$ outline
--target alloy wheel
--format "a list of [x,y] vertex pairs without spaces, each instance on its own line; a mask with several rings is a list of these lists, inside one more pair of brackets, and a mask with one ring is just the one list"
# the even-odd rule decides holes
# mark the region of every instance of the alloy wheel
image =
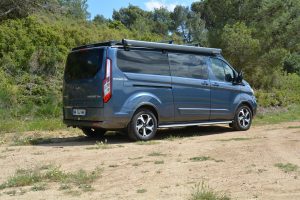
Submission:
[[139,134],[143,137],[146,137],[152,134],[154,130],[154,123],[153,119],[150,115],[146,114],[142,114],[137,118],[136,125],[136,129],[138,133]]
[[247,128],[250,125],[251,121],[251,115],[250,111],[251,112],[248,108],[244,107],[240,110],[240,111],[238,115],[238,121],[239,125],[243,128]]

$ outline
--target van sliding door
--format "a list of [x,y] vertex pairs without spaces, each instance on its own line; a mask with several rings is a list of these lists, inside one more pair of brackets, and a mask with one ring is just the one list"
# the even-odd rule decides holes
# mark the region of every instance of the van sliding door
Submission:
[[209,120],[210,116],[210,83],[208,77],[208,67],[209,57],[191,54],[169,53],[169,58],[171,70],[172,80],[173,95],[174,99],[175,115],[175,121],[180,122],[201,121],[205,121]]

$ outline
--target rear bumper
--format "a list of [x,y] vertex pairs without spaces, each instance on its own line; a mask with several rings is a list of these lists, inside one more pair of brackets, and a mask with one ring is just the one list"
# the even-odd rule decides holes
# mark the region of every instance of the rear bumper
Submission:
[[101,121],[86,121],[70,120],[65,120],[67,119],[63,120],[63,123],[67,125],[69,127],[86,127],[101,128],[103,126],[103,122]]
[[111,121],[88,121],[72,120],[64,119],[63,122],[65,124],[69,127],[76,127],[80,128],[84,127],[95,128],[103,128],[109,130],[113,130],[122,129],[126,127],[127,125],[125,122],[117,120]]

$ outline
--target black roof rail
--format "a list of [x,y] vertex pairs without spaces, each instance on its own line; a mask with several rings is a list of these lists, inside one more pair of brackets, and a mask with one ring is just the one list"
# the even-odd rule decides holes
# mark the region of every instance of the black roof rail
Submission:
[[119,41],[117,41],[111,40],[113,41],[101,42],[102,43],[89,44],[73,48],[72,51],[83,49],[87,48],[91,48],[105,46],[112,46],[117,45],[121,45],[123,44]]
[[72,51],[83,49],[90,48],[105,46],[112,46],[121,45],[125,48],[127,49],[131,47],[139,47],[156,49],[165,50],[169,50],[187,52],[197,53],[214,54],[220,54],[222,50],[221,49],[211,48],[201,47],[193,45],[187,45],[169,44],[156,42],[152,42],[133,40],[123,39],[122,42],[118,41],[114,41],[114,40],[106,42],[91,44],[81,46],[73,48]]
[[184,45],[170,44],[161,43],[155,42],[150,42],[134,40],[123,39],[122,42],[123,46],[128,48],[129,47],[140,47],[157,49],[166,50],[180,51],[187,52],[197,53],[214,54],[220,54],[222,50],[221,49],[211,48],[201,47]]

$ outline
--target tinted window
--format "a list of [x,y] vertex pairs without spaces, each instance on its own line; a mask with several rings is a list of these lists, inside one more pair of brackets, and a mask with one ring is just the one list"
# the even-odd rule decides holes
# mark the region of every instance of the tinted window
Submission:
[[84,79],[93,78],[99,70],[102,62],[103,60],[103,49],[93,49],[91,50],[79,51],[73,52],[68,55],[65,71],[65,80],[67,81]]
[[[213,58],[212,57],[211,62],[212,76],[212,80],[222,81],[225,82],[225,81],[229,82],[233,81],[231,80],[234,76],[234,73],[230,66],[229,67],[226,63],[219,59]],[[230,76],[231,78],[231,79],[229,78]]]
[[208,58],[204,56],[195,55],[191,54],[181,54],[169,53],[169,57],[172,74],[172,76],[201,79],[208,79],[208,71],[207,64]]
[[[225,73],[225,77],[227,76],[231,77],[232,80],[234,78],[234,73],[231,67],[229,66],[224,62],[223,63]],[[225,80],[229,82],[230,82],[233,80],[230,81],[225,78]]]
[[154,51],[131,50],[127,51],[122,50],[118,50],[117,56],[117,60],[118,66],[123,72],[140,73],[146,74],[163,75],[170,75],[167,54],[163,54],[162,52]]

